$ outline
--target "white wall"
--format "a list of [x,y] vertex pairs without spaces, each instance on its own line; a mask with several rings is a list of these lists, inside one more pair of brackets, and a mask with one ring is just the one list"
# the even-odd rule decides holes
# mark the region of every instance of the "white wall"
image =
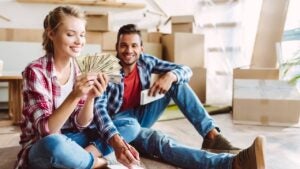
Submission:
[[[42,28],[42,23],[44,19],[48,12],[60,4],[56,4],[26,3],[21,3],[14,0],[0,0],[0,14],[10,19],[10,22],[0,19],[0,28]],[[82,10],[106,12],[110,14],[111,18],[111,22],[113,27],[113,30],[117,30],[121,25],[129,23],[134,23],[139,25],[140,27],[155,28],[155,26],[158,22],[160,18],[159,16],[148,14],[145,18],[144,14],[147,9],[154,11],[159,11],[159,9],[156,9],[155,6],[153,7],[145,0],[134,0],[133,2],[145,3],[148,7],[144,9],[114,8],[95,6],[81,6]]]

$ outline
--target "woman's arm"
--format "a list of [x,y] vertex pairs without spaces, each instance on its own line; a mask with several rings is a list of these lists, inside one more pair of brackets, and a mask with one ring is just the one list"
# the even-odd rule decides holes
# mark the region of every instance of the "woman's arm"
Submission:
[[94,84],[92,88],[88,94],[86,101],[82,109],[79,113],[76,119],[77,124],[82,127],[84,127],[88,126],[91,122],[94,116],[94,111],[93,113],[94,107],[94,105],[95,97],[100,96],[105,90],[108,84],[108,79],[107,75],[101,73],[97,75],[97,79],[95,81],[94,79]]

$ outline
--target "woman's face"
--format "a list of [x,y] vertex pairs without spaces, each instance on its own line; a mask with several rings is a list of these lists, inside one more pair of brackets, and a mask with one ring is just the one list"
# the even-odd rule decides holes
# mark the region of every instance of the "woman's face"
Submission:
[[54,47],[54,56],[57,57],[75,57],[79,55],[86,41],[85,36],[86,31],[85,30],[85,24],[86,24],[85,20],[80,19],[72,16],[68,16],[64,18],[62,22],[59,26],[56,32],[50,32],[50,39],[52,39]]

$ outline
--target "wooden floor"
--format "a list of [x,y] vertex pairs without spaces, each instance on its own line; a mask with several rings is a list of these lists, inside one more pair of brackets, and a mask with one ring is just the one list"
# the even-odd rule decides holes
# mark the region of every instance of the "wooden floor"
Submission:
[[[214,115],[213,117],[221,129],[223,134],[238,147],[245,148],[249,146],[257,135],[265,135],[267,139],[266,152],[267,169],[300,169],[300,162],[299,158],[300,154],[300,128],[276,127],[241,125],[234,125],[232,122],[231,114],[222,114],[220,115]],[[173,120],[169,121],[157,122],[154,127],[155,128],[164,132],[185,144],[199,148],[201,147],[202,139],[196,132],[186,119],[180,119],[178,120]],[[0,124],[0,145],[0,169],[9,169],[12,167],[7,167],[9,162],[8,161],[14,158],[17,149],[19,138],[19,130],[17,126],[6,125],[10,122],[5,122],[1,121]],[[148,159],[143,159],[142,161],[146,169],[175,169],[175,167]]]

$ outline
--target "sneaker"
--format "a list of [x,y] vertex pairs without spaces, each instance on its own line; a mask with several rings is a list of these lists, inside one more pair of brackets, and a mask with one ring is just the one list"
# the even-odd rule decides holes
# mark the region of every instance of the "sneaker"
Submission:
[[258,136],[250,147],[246,149],[241,151],[238,155],[234,157],[233,163],[235,166],[236,167],[242,169],[265,169],[264,149],[265,141],[265,137],[261,136]]
[[202,149],[208,151],[215,153],[225,153],[238,154],[241,150],[240,148],[232,146],[230,142],[224,137],[220,134],[216,136],[215,139],[212,140],[207,138],[204,138],[202,145]]

